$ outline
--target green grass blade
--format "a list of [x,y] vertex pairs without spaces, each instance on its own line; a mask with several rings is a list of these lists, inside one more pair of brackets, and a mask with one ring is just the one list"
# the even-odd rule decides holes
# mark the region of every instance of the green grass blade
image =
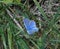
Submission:
[[30,49],[26,42],[22,39],[20,39],[22,38],[18,39],[17,43],[20,47],[22,49]]
[[5,38],[4,33],[2,28],[0,28],[0,31],[3,43],[5,49],[7,49],[6,41]]
[[37,41],[37,43],[40,49],[44,49],[45,45],[44,47],[44,40],[40,37]]
[[35,45],[37,49],[40,49],[38,45],[32,40],[30,38],[30,40],[34,45],[34,47]]
[[9,49],[12,49],[12,33],[10,29],[11,28],[7,28],[8,36],[8,41]]

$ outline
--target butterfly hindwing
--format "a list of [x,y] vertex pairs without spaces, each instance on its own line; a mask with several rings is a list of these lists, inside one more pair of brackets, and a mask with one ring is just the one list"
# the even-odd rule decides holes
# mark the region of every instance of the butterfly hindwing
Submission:
[[33,29],[27,30],[28,34],[32,34],[38,31],[38,28]]

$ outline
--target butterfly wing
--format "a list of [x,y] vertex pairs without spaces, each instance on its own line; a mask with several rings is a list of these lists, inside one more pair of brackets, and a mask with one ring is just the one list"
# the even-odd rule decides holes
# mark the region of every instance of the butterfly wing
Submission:
[[30,28],[35,28],[36,26],[36,25],[35,21],[31,20],[29,24]]
[[34,28],[34,29],[27,30],[28,34],[32,34],[38,31],[38,28]]
[[38,31],[38,27],[37,29],[35,22],[36,21],[30,20],[27,18],[26,18],[22,21],[24,21],[24,24],[28,33],[29,34],[33,34],[33,33]]
[[35,21],[31,20],[29,24],[29,26],[28,33],[33,34],[33,33],[38,31],[38,27],[37,29]]
[[24,18],[24,20],[23,21],[25,26],[28,31],[29,28],[29,24],[30,20],[28,18]]

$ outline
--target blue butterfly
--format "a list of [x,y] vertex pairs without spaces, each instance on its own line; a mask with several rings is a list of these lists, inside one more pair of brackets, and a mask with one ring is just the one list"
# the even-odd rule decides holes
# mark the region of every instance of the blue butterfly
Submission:
[[29,20],[28,18],[24,18],[23,21],[28,34],[32,34],[36,32],[38,32],[38,27],[37,29],[36,24],[34,20]]

